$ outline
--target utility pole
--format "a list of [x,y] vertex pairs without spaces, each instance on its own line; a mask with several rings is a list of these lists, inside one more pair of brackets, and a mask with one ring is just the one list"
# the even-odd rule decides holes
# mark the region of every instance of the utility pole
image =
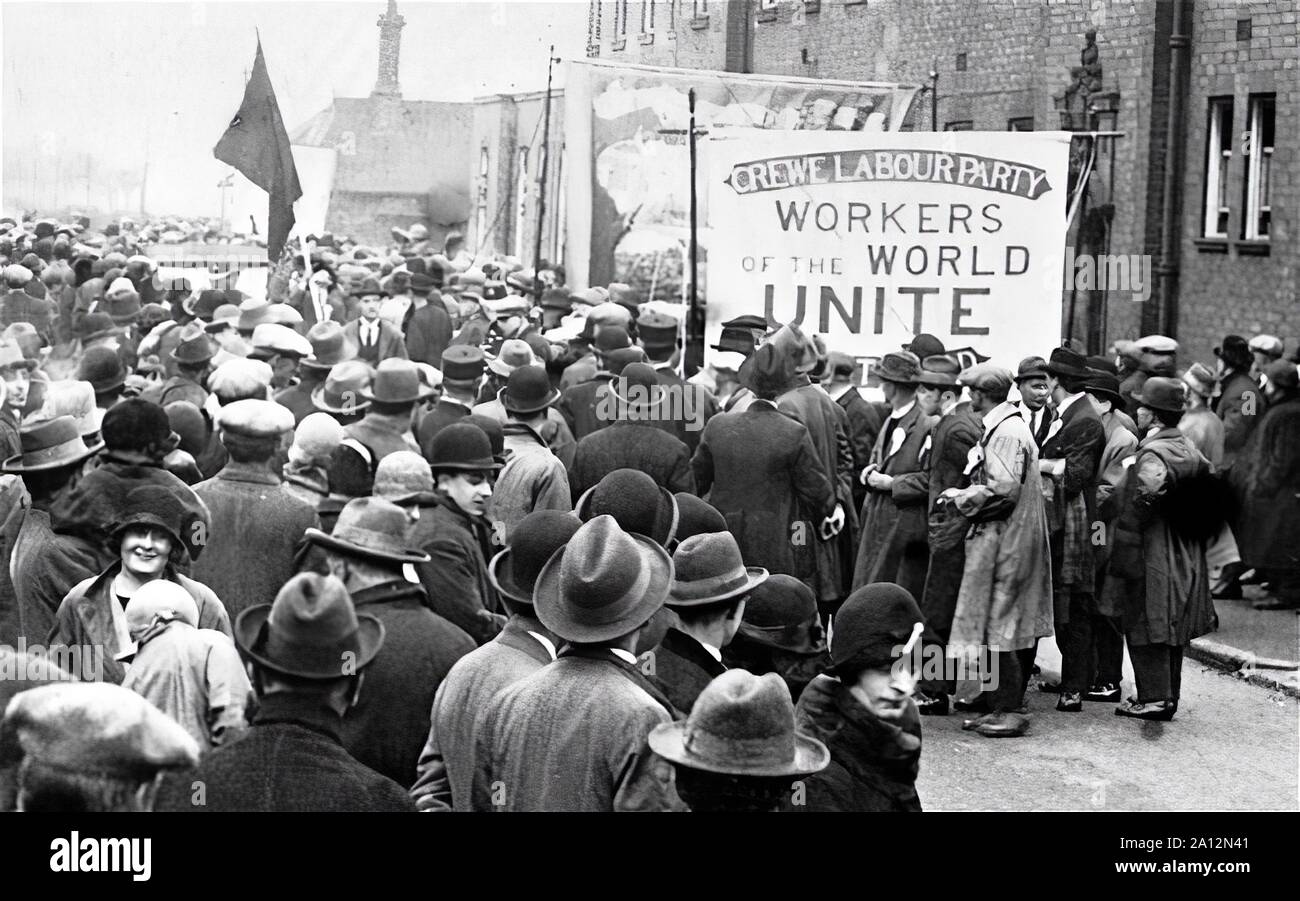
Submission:
[[932,65],[929,75],[930,80],[931,106],[931,130],[937,132],[938,128],[937,104],[938,104],[937,84],[938,80],[937,61],[932,61]]
[[686,377],[693,366],[697,369],[703,365],[703,336],[699,321],[698,274],[697,197],[696,182],[697,162],[696,95],[693,86],[688,93],[689,115],[688,133],[689,149],[690,189],[689,199],[690,233],[689,262],[690,269],[688,322],[686,340],[682,355],[682,378]]
[[544,109],[543,133],[539,171],[538,200],[535,227],[534,258],[533,262],[534,276],[534,290],[539,298],[542,292],[542,283],[540,273],[540,264],[542,256],[543,231],[548,170],[549,166],[549,139],[552,92],[553,64],[560,61],[554,54],[554,45],[552,44],[548,53],[548,73]]

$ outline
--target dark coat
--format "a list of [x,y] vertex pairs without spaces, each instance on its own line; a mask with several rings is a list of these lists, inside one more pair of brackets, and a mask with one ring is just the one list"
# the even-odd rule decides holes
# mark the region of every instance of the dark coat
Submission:
[[686,444],[689,452],[693,454],[698,445],[704,427],[710,419],[721,411],[716,398],[705,387],[685,382],[668,363],[656,364],[655,372],[659,384],[668,390],[666,404],[671,404],[671,412],[679,414],[669,421],[660,422],[660,426]]
[[1220,470],[1230,471],[1244,450],[1252,432],[1263,417],[1267,404],[1257,383],[1245,372],[1233,371],[1222,380],[1219,394],[1213,402],[1213,408],[1224,423],[1224,452]]
[[[756,401],[744,412],[721,414],[709,422],[692,462],[699,493],[723,514],[747,564],[805,579],[812,577],[816,564],[810,545],[817,540],[821,521],[833,511],[835,499],[832,483],[804,425],[778,411],[769,401]],[[793,525],[802,522],[803,542],[793,542]]]
[[500,605],[498,596],[487,575],[485,548],[489,546],[484,522],[473,520],[456,507],[453,501],[440,498],[436,506],[422,509],[421,516],[412,527],[407,539],[412,546],[430,555],[432,561],[414,565],[432,610],[466,632],[480,645],[492,640],[504,624],[505,617],[499,615]]
[[444,397],[428,412],[421,417],[416,428],[417,442],[427,460],[430,455],[430,449],[433,438],[441,429],[471,414],[470,407]]
[[828,676],[820,676],[807,686],[796,707],[796,728],[826,744],[832,756],[828,768],[804,779],[807,789],[804,805],[787,804],[785,810],[800,812],[842,811],[847,812],[919,812],[922,807],[914,785],[919,769],[922,738],[918,711],[912,702],[898,725],[880,720],[852,696],[848,687]]
[[376,616],[385,627],[385,640],[380,652],[364,671],[364,682],[359,701],[343,718],[342,744],[354,758],[406,788],[416,779],[416,765],[429,729],[429,712],[437,689],[454,664],[476,646],[465,632],[428,610],[423,589],[400,578],[392,582],[352,593],[352,600],[357,612]]
[[960,589],[965,556],[964,547],[969,521],[949,504],[941,507],[935,502],[946,489],[966,487],[968,480],[964,473],[970,451],[983,435],[983,422],[967,403],[960,403],[948,414],[940,417],[931,431],[928,444],[921,456],[922,471],[898,477],[917,490],[926,488],[928,517],[927,538],[931,557],[923,593],[918,599],[925,618],[927,633],[924,639],[930,643],[946,643]]
[[425,363],[439,369],[442,365],[442,354],[451,341],[453,333],[452,323],[445,307],[441,302],[434,301],[418,309],[412,308],[406,319],[405,328],[405,342],[408,355],[412,361]]
[[726,671],[727,667],[717,660],[693,637],[675,628],[670,628],[652,654],[653,668],[649,675],[675,709],[684,716],[689,714],[700,693],[716,677]]
[[896,582],[917,597],[922,596],[928,563],[928,484],[896,477],[922,471],[920,453],[936,418],[922,414],[919,406],[914,405],[897,424],[906,433],[903,443],[894,454],[888,456],[888,420],[883,424],[872,452],[871,461],[879,466],[879,472],[897,478],[887,491],[871,490],[860,514],[861,537],[852,586],[853,590],[872,582]]
[[101,546],[78,536],[56,534],[52,529],[49,515],[46,511],[28,507],[16,510],[5,527],[6,534],[13,534],[8,571],[12,572],[20,632],[30,644],[39,644],[55,625],[57,612],[70,587],[96,574],[103,568],[104,552]]
[[[355,760],[344,750],[340,738],[342,725],[338,716],[312,696],[279,694],[263,697],[251,726],[238,740],[208,752],[196,768],[165,776],[155,804],[155,810],[183,812],[233,811],[278,812],[413,812],[414,805],[401,786]],[[196,784],[203,786],[202,804],[195,803]],[[368,683],[362,684],[363,697]]]
[[21,624],[17,599],[10,573],[10,560],[14,542],[22,525],[29,501],[22,479],[16,476],[0,476],[0,645],[15,647],[21,634]]
[[396,452],[405,451],[419,454],[420,450],[411,432],[409,416],[396,416],[372,412],[367,413],[361,420],[344,427],[346,437],[354,439],[369,449],[373,454],[376,464],[385,457]]
[[472,809],[480,811],[648,811],[685,809],[676,793],[674,767],[648,749],[647,736],[655,726],[672,721],[671,712],[640,686],[644,679],[635,667],[602,648],[570,649],[561,652],[560,658],[498,694],[481,720],[471,798]]
[[870,463],[870,456],[884,419],[879,408],[867,402],[855,387],[851,387],[834,400],[846,411],[849,425],[848,436],[853,456],[853,476],[851,482],[855,513],[860,510],[868,492],[856,476]]
[[[304,335],[319,321],[316,314],[315,305],[306,288],[299,288],[291,291],[287,304],[302,315],[303,321],[296,326],[297,330]],[[339,288],[333,287],[328,291],[327,302],[330,309],[329,318],[341,324],[348,322],[348,310],[344,294]]]
[[613,377],[609,372],[598,372],[594,378],[565,390],[556,406],[576,440],[580,440],[604,427],[610,423],[609,409],[604,410],[605,416],[598,415],[601,405],[612,403],[609,384]]
[[311,398],[312,391],[322,384],[327,373],[309,367],[301,367],[298,383],[282,389],[274,395],[274,400],[289,409],[294,414],[295,426],[301,423],[304,418],[318,411]]
[[667,431],[656,427],[656,423],[620,420],[579,440],[570,474],[570,488],[575,502],[588,489],[596,485],[605,475],[622,468],[636,469],[649,475],[660,485],[672,492],[695,493],[696,486],[687,446]]
[[[1070,595],[1086,595],[1085,606],[1092,607],[1095,603],[1095,561],[1093,553],[1091,524],[1098,521],[1096,498],[1101,456],[1106,444],[1105,428],[1087,396],[1081,396],[1056,418],[1060,428],[1052,429],[1040,449],[1039,460],[1064,459],[1064,472],[1060,477],[1051,479],[1054,489],[1048,512],[1054,593],[1055,618],[1058,629],[1068,623]],[[1071,515],[1071,507],[1082,499],[1083,519]]]
[[14,290],[0,297],[0,324],[6,327],[17,322],[30,323],[47,343],[53,343],[52,327],[57,310],[55,303],[46,297],[36,298],[22,290]]
[[156,403],[161,406],[180,401],[187,401],[202,410],[208,395],[207,389],[197,383],[181,375],[176,375],[165,380],[159,387]]
[[1242,505],[1236,536],[1243,561],[1248,565],[1293,574],[1300,572],[1300,424],[1300,398],[1292,396],[1269,408],[1251,434],[1246,448],[1232,471],[1232,482]]
[[193,487],[208,508],[211,518],[207,544],[192,568],[192,576],[210,587],[224,603],[233,619],[250,606],[272,603],[280,588],[296,573],[295,556],[307,528],[319,526],[314,507],[291,494],[278,477],[260,467],[230,461],[216,476]]
[[[119,648],[110,605],[120,603],[113,591],[112,583],[122,568],[119,561],[97,575],[83,580],[73,586],[59,605],[47,644],[52,647],[80,648],[81,671],[71,670],[78,678],[120,684],[126,675],[125,667],[113,657],[125,649]],[[199,614],[198,628],[216,630],[232,638],[231,620],[225,607],[209,587],[176,572],[169,565],[161,578],[181,585],[194,598]]]
[[543,632],[540,623],[533,618],[516,615],[511,618],[496,638],[461,658],[441,682],[433,701],[427,738],[417,766],[417,779],[411,790],[412,797],[430,809],[471,810],[470,795],[475,763],[474,756],[479,719],[498,693],[553,661],[550,653],[529,631]]
[[344,336],[358,348],[358,359],[362,359],[373,367],[385,359],[394,358],[407,359],[408,355],[404,337],[399,329],[391,323],[382,319],[377,320],[379,327],[377,344],[372,348],[368,348],[362,343],[360,335],[360,319],[349,322],[344,328]]

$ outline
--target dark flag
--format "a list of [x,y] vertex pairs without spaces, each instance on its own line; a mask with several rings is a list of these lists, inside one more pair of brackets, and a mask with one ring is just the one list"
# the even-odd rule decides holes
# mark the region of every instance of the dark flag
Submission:
[[259,37],[253,69],[240,108],[214,149],[214,157],[234,167],[269,194],[267,248],[272,264],[278,260],[295,220],[292,205],[302,194],[288,137],[268,74]]

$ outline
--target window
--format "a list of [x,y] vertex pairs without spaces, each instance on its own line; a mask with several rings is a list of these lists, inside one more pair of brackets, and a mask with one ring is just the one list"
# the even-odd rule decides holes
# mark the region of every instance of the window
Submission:
[[1247,240],[1268,240],[1270,235],[1271,210],[1270,203],[1271,159],[1273,154],[1275,97],[1271,95],[1252,95],[1249,100],[1248,130],[1243,136],[1242,146],[1246,172],[1242,237]]
[[1236,39],[1239,41],[1251,41],[1253,34],[1252,23],[1252,19],[1248,17],[1242,18],[1236,20]]
[[777,6],[777,0],[760,0],[760,9],[765,11],[768,10],[775,10]]
[[619,37],[622,38],[626,35],[627,27],[627,0],[618,0],[617,19],[617,25],[616,30]]
[[695,18],[699,18],[708,14],[708,0],[693,0],[693,15]]
[[967,70],[967,53],[962,53],[956,54],[955,67],[955,71],[963,72]]
[[1026,131],[1030,132],[1034,131],[1034,118],[1032,117],[1021,117],[1013,118],[1008,121],[1008,131]]
[[969,131],[973,130],[973,120],[960,120],[946,123],[944,127],[944,131]]
[[652,0],[642,0],[640,7],[641,16],[640,31],[643,34],[653,27],[652,21],[648,20],[648,15],[652,16],[653,3]]
[[488,227],[488,193],[489,149],[481,146],[480,155],[478,187],[476,202],[476,241],[481,245]]
[[1228,200],[1228,169],[1232,151],[1231,146],[1233,111],[1233,98],[1211,98],[1209,102],[1207,135],[1206,176],[1203,223],[1203,236],[1209,238],[1227,238],[1229,208]]

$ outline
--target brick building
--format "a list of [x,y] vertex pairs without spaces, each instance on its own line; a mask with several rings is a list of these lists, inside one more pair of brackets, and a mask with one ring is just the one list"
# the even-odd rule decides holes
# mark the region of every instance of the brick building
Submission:
[[[778,0],[590,0],[587,53],[610,61],[844,80],[888,80],[932,86],[913,105],[907,129],[999,130],[1068,129],[1122,133],[1097,140],[1094,173],[1070,236],[1075,252],[1148,255],[1154,263],[1150,300],[1134,303],[1128,290],[1066,289],[1064,330],[1099,351],[1116,338],[1160,331],[1182,341],[1186,359],[1212,360],[1212,348],[1227,332],[1278,334],[1292,351],[1300,340],[1300,309],[1296,303],[1300,250],[1289,239],[1300,194],[1300,161],[1293,146],[1274,138],[1296,135],[1300,93],[1299,0],[1271,2],[1140,0]],[[1077,164],[1085,161],[1093,144],[1076,140]],[[1095,48],[1088,43],[1087,30],[1095,28]]]

